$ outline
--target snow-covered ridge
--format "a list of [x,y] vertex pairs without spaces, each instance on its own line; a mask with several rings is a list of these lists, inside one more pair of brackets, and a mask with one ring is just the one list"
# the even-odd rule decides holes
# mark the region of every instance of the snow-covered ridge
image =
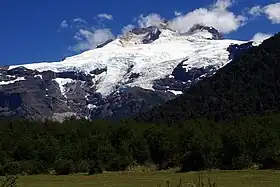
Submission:
[[23,77],[19,77],[13,80],[7,81],[0,81],[0,85],[5,85],[12,84],[16,82],[25,80],[25,78]]
[[[134,86],[138,86],[143,88],[153,90],[153,81],[169,76],[177,65],[184,60],[187,59],[184,63],[184,67],[187,70],[194,67],[198,68],[213,65],[220,68],[229,62],[227,47],[232,44],[241,44],[245,41],[227,40],[212,40],[213,36],[211,33],[204,30],[190,34],[182,34],[166,29],[160,29],[160,37],[150,43],[143,44],[141,41],[145,35],[130,33],[127,36],[119,38],[109,43],[103,47],[87,51],[75,56],[66,58],[64,61],[48,63],[45,62],[11,66],[8,68],[11,69],[21,66],[34,70],[43,71],[50,70],[54,72],[75,71],[81,71],[89,74],[96,69],[106,68],[106,71],[97,76],[93,76],[93,82],[96,83],[96,91],[105,96],[113,92],[117,87]],[[64,84],[72,81],[59,79],[58,81],[62,91]],[[131,81],[129,77],[134,74],[140,75]]]

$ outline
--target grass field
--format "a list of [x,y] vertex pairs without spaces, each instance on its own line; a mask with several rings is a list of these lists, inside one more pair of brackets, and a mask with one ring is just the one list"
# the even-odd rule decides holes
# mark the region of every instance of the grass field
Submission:
[[66,176],[39,175],[29,176],[20,176],[18,179],[18,186],[21,187],[91,187],[153,187],[157,187],[160,183],[162,187],[168,186],[167,185],[166,181],[170,181],[171,186],[177,187],[181,178],[184,186],[191,186],[187,184],[197,180],[199,175],[202,176],[203,180],[207,183],[209,176],[212,182],[216,182],[217,186],[230,187],[280,187],[280,171],[212,171],[210,172],[204,172],[196,173],[198,172],[183,173],[161,172],[148,172],[144,173],[138,172],[125,172],[107,173],[100,175],[86,176],[88,175],[78,174]]

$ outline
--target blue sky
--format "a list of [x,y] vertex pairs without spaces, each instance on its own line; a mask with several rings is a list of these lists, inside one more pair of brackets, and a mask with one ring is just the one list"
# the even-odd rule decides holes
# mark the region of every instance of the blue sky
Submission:
[[[197,19],[217,27],[223,32],[226,38],[249,40],[257,33],[272,34],[280,31],[280,0],[218,0],[218,2],[211,0],[197,0],[193,1],[179,0],[168,1],[166,0],[148,0],[134,1],[124,0],[120,1],[112,0],[39,0],[0,0],[0,19],[1,23],[0,36],[0,49],[1,53],[0,58],[0,65],[19,64],[46,61],[58,61],[65,57],[80,53],[80,52],[94,47],[95,44],[109,38],[117,37],[125,26],[147,26],[150,24],[157,24],[158,21],[163,19],[174,20],[174,27],[184,30],[188,28],[193,19]],[[218,9],[218,18],[224,17],[226,19],[217,23],[216,18],[217,14]]]

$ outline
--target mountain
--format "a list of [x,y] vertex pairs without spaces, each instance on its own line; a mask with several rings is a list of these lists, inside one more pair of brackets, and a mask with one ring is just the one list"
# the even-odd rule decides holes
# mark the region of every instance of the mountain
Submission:
[[[243,49],[248,49],[244,53],[237,55],[233,61],[217,71],[212,77],[203,80],[189,88],[187,92],[164,105],[157,107],[150,111],[141,115],[136,119],[143,121],[157,123],[164,123],[171,124],[179,121],[188,119],[205,118],[221,122],[230,121],[246,116],[251,116],[262,115],[268,113],[280,112],[280,33],[263,42],[261,45],[249,48],[243,45]],[[231,48],[235,48],[233,45]]]
[[18,117],[37,120],[46,119],[62,120],[66,117],[72,116],[93,119],[101,118],[116,119],[137,115],[177,97],[199,80],[213,75],[215,71],[223,67],[230,62],[242,52],[252,47],[253,43],[251,42],[222,39],[222,35],[214,28],[195,24],[187,33],[180,33],[169,29],[165,26],[134,29],[115,40],[111,40],[99,45],[95,49],[87,51],[75,56],[69,57],[59,62],[46,62],[0,67],[0,116],[12,118]]

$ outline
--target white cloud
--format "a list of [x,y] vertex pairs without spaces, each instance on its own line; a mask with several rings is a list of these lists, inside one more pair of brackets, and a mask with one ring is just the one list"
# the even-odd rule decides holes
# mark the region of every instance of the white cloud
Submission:
[[259,33],[255,34],[251,40],[257,42],[262,42],[267,39],[271,37],[272,35],[273,34],[262,33]]
[[174,14],[176,16],[181,16],[182,14],[182,12],[175,11]]
[[110,29],[104,28],[106,29],[99,29],[91,31],[90,30],[80,29],[76,34],[74,37],[77,42],[77,44],[69,48],[71,50],[79,52],[79,51],[83,51],[96,48],[96,46],[105,42],[109,40],[110,39],[114,39],[114,35],[112,33]]
[[135,26],[131,24],[127,25],[122,28],[122,34],[125,34],[130,31],[134,28],[135,28]]
[[87,21],[81,18],[75,18],[69,21],[65,20],[64,20],[61,22],[59,32],[61,29],[72,28],[82,28],[86,27],[87,23]]
[[233,3],[229,0],[218,0],[216,3],[209,8],[200,8],[188,13],[184,15],[179,16],[173,19],[170,23],[170,28],[174,30],[177,30],[181,32],[186,32],[195,24],[201,24],[209,26],[212,26],[219,30],[222,33],[229,33],[237,30],[237,29],[245,24],[246,19],[244,16],[240,15],[235,15],[232,11],[231,13],[228,9],[232,4]]
[[[180,12],[176,11],[174,12],[175,18],[171,20],[168,24],[170,29],[175,30],[182,32],[186,32],[195,24],[201,24],[217,28],[220,32],[225,33],[229,33],[236,30],[240,27],[244,25],[247,19],[247,18],[241,15],[237,15],[232,12],[228,10],[231,5],[232,7],[233,1],[231,0],[218,0],[208,8],[199,8],[191,12],[184,14]],[[152,13],[146,16],[140,15],[137,21],[139,26],[140,27],[159,26],[166,21],[162,16],[156,13]]]
[[276,24],[280,24],[280,2],[278,3],[270,4],[263,7],[259,6],[259,5],[252,7],[249,11],[250,14],[256,16],[261,16],[259,15],[264,14],[266,15],[268,19],[272,21],[272,23]]
[[[230,10],[234,0],[217,0],[215,3],[207,7],[199,8],[187,13],[183,13],[176,11],[174,13],[175,17],[168,22],[167,25],[170,29],[180,31],[181,33],[186,32],[195,24],[201,24],[214,27],[224,34],[230,33],[245,25],[248,20],[245,16],[235,13]],[[74,37],[77,43],[77,44],[70,48],[76,51],[81,51],[95,48],[97,45],[107,41],[107,40],[115,38],[111,31],[102,21],[106,20],[113,20],[113,16],[109,14],[103,13],[95,16],[97,23],[94,27],[94,29],[90,29],[85,25],[87,22],[80,18],[76,18],[72,20],[72,23],[79,23],[84,25],[77,27],[79,30]],[[140,27],[140,28],[152,26],[159,26],[163,23],[166,23],[164,18],[160,15],[156,13],[150,13],[152,14],[145,15],[141,14],[135,21],[134,19],[134,25],[130,24],[123,27],[119,33],[120,34],[124,34],[136,27]],[[272,5],[274,6],[268,5],[263,7],[259,6],[252,7],[249,11],[250,15],[254,15],[267,14],[271,20],[277,22],[279,13],[277,15],[278,7],[278,3],[277,3]],[[254,40],[260,40],[263,38],[268,37],[268,34],[259,33],[254,36]]]
[[261,14],[263,11],[261,6],[258,5],[253,7],[249,10],[249,14],[256,16],[262,15]]
[[60,25],[61,30],[62,29],[67,28],[70,26],[67,22],[66,20],[63,20]]
[[216,2],[212,7],[215,9],[225,10],[230,7],[233,3],[232,0],[217,0]]
[[73,21],[74,23],[83,24],[87,24],[87,21],[81,18],[74,18]]
[[110,29],[105,26],[100,19],[112,19],[114,18],[111,15],[107,14],[100,14],[95,17],[96,18],[100,18],[96,19],[97,23],[97,24],[90,28],[87,22],[87,21],[79,17],[71,20],[73,25],[77,26],[75,28],[79,29],[74,36],[76,43],[74,46],[70,46],[68,50],[79,52],[87,50],[96,48],[99,45],[111,39],[114,39],[115,37],[112,33]]
[[113,20],[113,16],[111,14],[101,13],[103,14],[98,14],[97,17],[102,19]]
[[146,16],[140,15],[138,21],[138,23],[139,27],[144,28],[144,27],[155,26],[160,26],[164,21],[164,20],[159,14],[155,13],[152,13]]
[[280,1],[279,3],[271,4],[264,7],[264,13],[267,15],[268,19],[269,19],[273,22],[271,23],[280,24]]

